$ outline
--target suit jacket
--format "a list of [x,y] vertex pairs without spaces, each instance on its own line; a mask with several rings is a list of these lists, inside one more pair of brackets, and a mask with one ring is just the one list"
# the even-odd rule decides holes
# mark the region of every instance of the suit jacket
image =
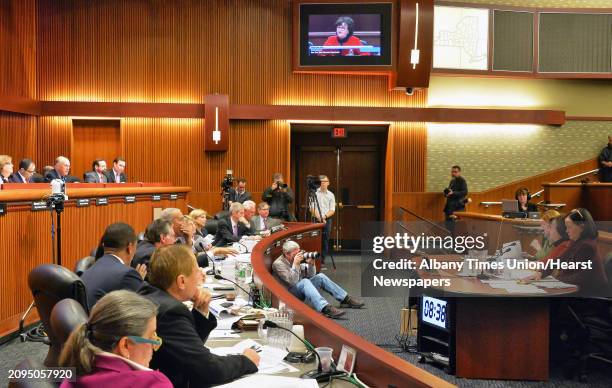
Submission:
[[156,248],[154,244],[145,239],[138,242],[135,254],[130,264],[131,268],[136,268],[137,265],[142,264],[149,266],[150,259]]
[[224,246],[232,243],[233,242],[238,242],[242,236],[247,235],[252,235],[253,233],[250,227],[246,227],[243,223],[238,222],[238,236],[234,236],[230,218],[224,218],[219,220],[217,230],[213,244],[215,246]]
[[120,262],[116,257],[109,255],[104,255],[97,260],[93,266],[88,269],[82,274],[81,279],[86,287],[88,303],[90,310],[98,300],[108,293],[117,290],[123,290],[138,291],[142,285],[143,281],[139,273],[134,269]]
[[[110,183],[116,183],[114,171],[112,168],[105,172],[105,174],[107,178],[107,182]],[[127,178],[125,173],[121,173],[120,176],[120,183],[125,183],[127,182]]]
[[225,383],[244,375],[257,372],[258,368],[246,357],[241,355],[218,356],[213,354],[203,345],[209,334],[217,325],[216,318],[210,313],[208,319],[195,309],[190,310],[182,303],[164,291],[147,283],[138,293],[148,298],[158,305],[157,322],[157,334],[163,339],[163,343],[159,350],[154,353],[150,365],[151,369],[158,369],[168,377],[175,387],[202,387]]
[[[261,216],[257,215],[252,218],[251,222],[252,226],[252,230],[254,233],[258,233],[265,229],[261,229]],[[268,217],[267,220],[267,229],[269,229],[275,226],[282,224],[282,222],[279,218]]]
[[108,179],[106,175],[104,174],[103,173],[101,179],[97,172],[93,171],[89,171],[91,172],[86,172],[84,175],[84,182],[89,183],[107,183]]
[[74,387],[85,388],[109,387],[118,388],[172,388],[172,384],[166,376],[158,371],[150,370],[117,356],[102,353],[95,356],[92,374],[77,377],[76,382],[71,382],[66,380],[61,384],[61,388],[70,388]]
[[55,170],[51,170],[45,177],[45,181],[48,182],[50,182],[55,179],[61,179],[62,181],[66,181],[66,177],[60,177],[59,173],[54,169]]
[[243,203],[248,200],[252,199],[251,193],[245,190],[245,192],[241,194],[240,194],[233,188],[231,188],[229,192],[229,200],[233,202],[236,202]]
[[28,183],[23,178],[18,172],[14,172],[9,178],[8,181],[11,183]]
[[448,188],[452,190],[453,194],[449,197],[447,197],[446,204],[444,210],[445,215],[449,215],[456,211],[465,209],[465,200],[468,194],[468,188],[466,180],[460,176],[455,178],[451,179]]

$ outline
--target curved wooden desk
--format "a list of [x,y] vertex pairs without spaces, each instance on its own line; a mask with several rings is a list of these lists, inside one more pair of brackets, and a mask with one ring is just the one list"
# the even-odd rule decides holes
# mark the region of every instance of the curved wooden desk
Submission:
[[379,387],[449,387],[453,385],[387,352],[348,330],[334,321],[323,316],[292,295],[287,289],[274,278],[271,272],[271,264],[280,254],[282,242],[287,239],[295,239],[305,250],[320,249],[320,235],[323,224],[310,224],[288,223],[289,229],[266,238],[255,246],[251,258],[253,267],[256,274],[270,293],[283,302],[295,312],[294,321],[304,325],[307,339],[317,346],[329,346],[334,348],[334,358],[338,357],[342,344],[347,344],[356,349],[358,353],[355,367],[360,379],[369,385]]
[[[62,214],[62,265],[72,270],[77,260],[88,255],[97,244],[107,224],[120,221],[128,223],[139,233],[153,220],[154,208],[175,207],[186,210],[186,196],[191,187],[170,187],[157,184],[140,184],[136,187],[102,187],[98,184],[67,184],[68,201]],[[0,217],[0,234],[2,238],[0,245],[0,283],[2,288],[0,292],[0,337],[17,330],[20,317],[30,304],[32,297],[26,281],[30,270],[39,265],[53,262],[51,233],[52,221],[55,222],[55,213],[52,217],[49,210],[32,211],[32,203],[38,201],[50,193],[49,185],[45,183],[46,188],[23,189],[24,184],[18,189],[13,190],[7,189],[0,190],[0,203],[6,204],[7,213]],[[77,200],[89,199],[89,206],[83,207],[77,206]],[[107,205],[96,205],[97,198],[106,198]],[[37,316],[33,313],[28,321],[30,323],[36,320]]]
[[[450,333],[440,333],[434,328],[423,325],[419,326],[419,351],[432,351],[426,337],[435,337],[439,334],[449,337],[451,364],[450,369],[459,377],[493,379],[548,380],[549,370],[549,297],[568,295],[578,292],[578,287],[574,286],[562,289],[544,289],[545,293],[513,294],[504,289],[496,289],[474,277],[459,277],[456,271],[440,271],[432,272],[417,270],[419,277],[428,279],[446,278],[451,279],[451,287],[431,287],[431,291],[424,291],[424,294],[448,300],[451,319]],[[437,259],[453,261],[462,260],[458,255],[434,257]]]

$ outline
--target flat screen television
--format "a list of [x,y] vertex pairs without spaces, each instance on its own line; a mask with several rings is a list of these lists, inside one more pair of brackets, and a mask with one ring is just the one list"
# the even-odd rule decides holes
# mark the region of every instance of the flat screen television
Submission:
[[392,3],[299,3],[299,33],[299,67],[314,67],[318,66],[333,67],[388,66],[392,65],[391,43],[392,27]]

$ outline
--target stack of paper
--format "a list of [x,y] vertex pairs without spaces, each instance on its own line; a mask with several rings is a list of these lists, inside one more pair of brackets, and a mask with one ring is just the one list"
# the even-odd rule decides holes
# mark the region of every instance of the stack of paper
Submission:
[[210,349],[212,353],[222,356],[232,354],[242,354],[245,349],[252,348],[259,350],[260,361],[258,374],[270,374],[290,372],[297,372],[297,369],[283,361],[288,352],[284,350],[265,345],[263,346],[251,339],[246,339],[231,347],[219,347]]
[[484,280],[481,282],[488,284],[491,288],[503,289],[512,294],[522,294],[541,293],[545,293],[547,292],[531,284],[518,284],[516,280]]

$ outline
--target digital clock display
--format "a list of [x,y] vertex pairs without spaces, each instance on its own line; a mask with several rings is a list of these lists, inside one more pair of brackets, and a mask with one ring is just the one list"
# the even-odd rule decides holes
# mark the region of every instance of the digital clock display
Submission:
[[448,318],[447,301],[427,296],[423,296],[422,300],[421,313],[421,317],[422,321],[429,324],[443,329],[448,330]]

